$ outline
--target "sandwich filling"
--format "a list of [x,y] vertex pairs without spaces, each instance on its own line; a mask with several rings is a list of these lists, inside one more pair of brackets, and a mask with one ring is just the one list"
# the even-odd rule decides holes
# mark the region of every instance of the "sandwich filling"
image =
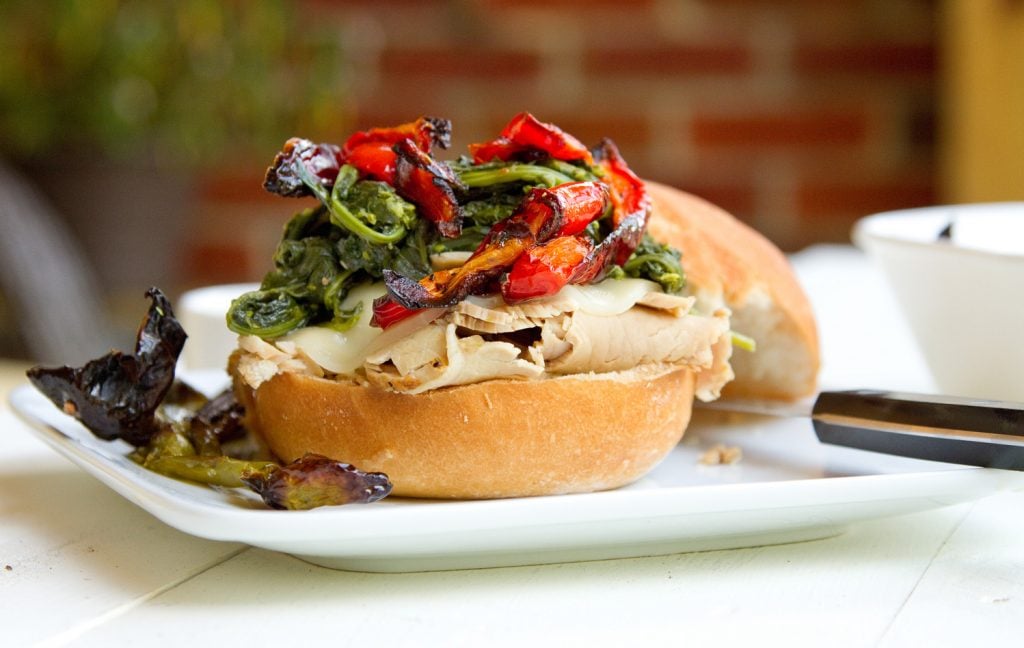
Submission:
[[623,278],[590,286],[566,288],[553,296],[513,306],[498,297],[469,298],[428,322],[421,319],[389,334],[368,325],[354,327],[346,335],[325,327],[306,327],[271,343],[256,336],[241,336],[238,374],[254,389],[277,373],[290,372],[352,381],[398,392],[414,394],[438,388],[499,379],[533,380],[568,375],[605,374],[641,370],[653,376],[684,368],[697,372],[697,398],[712,401],[733,375],[728,360],[731,352],[728,313],[724,309],[707,316],[693,313],[694,297],[665,294],[649,281]]
[[537,380],[562,376],[608,376],[631,371],[654,375],[686,368],[697,373],[697,397],[713,400],[733,374],[729,364],[732,338],[727,310],[698,306],[686,292],[680,253],[645,233],[652,206],[645,186],[607,138],[591,150],[557,127],[523,113],[513,118],[496,139],[469,146],[470,155],[446,162],[433,157],[435,149],[448,147],[451,124],[429,116],[396,127],[371,129],[354,134],[341,146],[290,139],[267,172],[264,188],[283,197],[314,197],[318,204],[297,214],[286,226],[270,272],[257,290],[236,299],[227,315],[228,327],[240,334],[239,374],[253,389],[280,372],[307,373],[409,394],[497,379]]

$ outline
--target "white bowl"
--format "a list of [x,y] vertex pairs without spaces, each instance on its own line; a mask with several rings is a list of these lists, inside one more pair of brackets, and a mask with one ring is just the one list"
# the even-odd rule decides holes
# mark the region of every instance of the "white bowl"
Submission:
[[[880,264],[898,300],[939,388],[951,395],[1024,402],[1024,203],[994,203],[923,208],[882,213],[861,219],[853,229],[853,241]],[[942,232],[951,225],[952,238],[942,237]],[[858,317],[871,317],[871,313],[859,313]]]
[[259,284],[224,284],[193,289],[182,294],[175,306],[176,315],[188,335],[181,357],[182,367],[189,370],[212,369],[226,369],[229,354],[237,347],[237,334],[227,328],[226,315],[232,300],[245,292],[258,289]]

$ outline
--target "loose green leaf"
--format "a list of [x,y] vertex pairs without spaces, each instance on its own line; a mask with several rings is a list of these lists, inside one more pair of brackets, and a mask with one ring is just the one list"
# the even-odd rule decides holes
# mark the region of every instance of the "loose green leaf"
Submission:
[[309,320],[307,311],[297,299],[281,289],[270,289],[249,292],[234,300],[227,313],[227,325],[230,330],[243,335],[254,335],[270,339],[281,336],[296,328],[304,326]]
[[649,234],[645,233],[638,247],[622,267],[623,274],[628,277],[649,279],[660,284],[666,293],[675,294],[680,293],[685,285],[685,276],[680,261],[681,255],[679,251],[667,245],[658,243]]

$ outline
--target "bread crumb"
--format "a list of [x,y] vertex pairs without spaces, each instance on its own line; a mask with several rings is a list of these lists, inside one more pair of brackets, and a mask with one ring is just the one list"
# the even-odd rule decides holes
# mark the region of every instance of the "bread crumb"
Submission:
[[707,465],[730,465],[739,462],[742,458],[742,449],[737,446],[727,446],[723,444],[716,444],[702,454],[698,460],[700,464]]
[[988,596],[980,598],[983,603],[991,603],[989,604],[998,603],[1005,603],[1011,601],[1010,597],[999,597]]

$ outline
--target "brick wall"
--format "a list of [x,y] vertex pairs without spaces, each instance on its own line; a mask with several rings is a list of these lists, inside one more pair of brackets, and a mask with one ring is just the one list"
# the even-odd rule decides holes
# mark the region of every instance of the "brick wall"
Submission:
[[[454,120],[454,151],[461,152],[467,143],[491,137],[512,114],[526,109],[592,143],[607,135],[616,140],[627,159],[642,175],[687,189],[720,204],[791,251],[816,241],[846,241],[854,219],[874,211],[933,203],[935,195],[936,1],[928,0],[625,0],[303,1],[304,18],[336,25],[347,56],[348,103],[339,107],[335,132],[304,134],[338,142],[354,129],[402,122],[426,113]],[[298,204],[258,196],[258,179],[269,156],[207,183],[186,272],[186,284],[257,278],[262,274],[283,221]]]

